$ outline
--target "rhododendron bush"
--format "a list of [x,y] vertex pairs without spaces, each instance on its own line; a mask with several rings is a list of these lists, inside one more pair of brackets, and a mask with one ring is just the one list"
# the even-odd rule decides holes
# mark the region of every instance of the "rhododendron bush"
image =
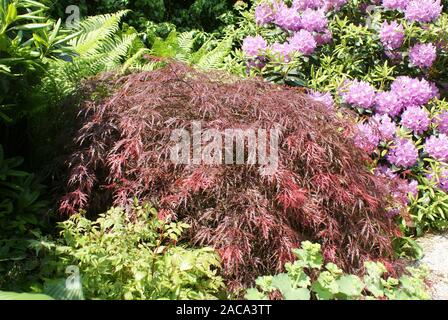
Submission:
[[[225,276],[231,289],[249,283],[264,272],[281,270],[285,262],[293,260],[292,249],[298,246],[301,240],[308,239],[321,242],[325,258],[348,270],[359,270],[366,259],[383,259],[393,261],[392,239],[400,234],[398,227],[386,209],[398,200],[389,196],[401,184],[370,173],[365,165],[366,157],[361,149],[353,148],[354,125],[327,108],[323,103],[314,101],[296,89],[267,83],[260,79],[238,80],[221,73],[201,73],[180,64],[170,64],[158,71],[133,74],[119,79],[109,75],[91,81],[85,88],[86,93],[104,86],[113,93],[110,97],[85,102],[82,112],[82,126],[78,132],[75,151],[70,162],[70,172],[66,194],[61,202],[60,210],[69,215],[83,208],[95,213],[112,205],[124,206],[136,198],[153,203],[157,207],[161,219],[183,220],[190,224],[188,239],[192,244],[212,246],[218,250],[222,258]],[[170,156],[172,130],[181,128],[189,129],[193,120],[202,120],[202,127],[223,132],[227,129],[269,129],[277,125],[281,127],[278,166],[270,169],[262,165],[212,165],[204,160],[182,164],[172,163]]]
[[[442,229],[448,227],[447,169],[445,164],[448,160],[448,104],[445,99],[448,93],[448,80],[446,72],[448,65],[448,6],[439,0],[385,0],[381,1],[333,0],[265,0],[255,1],[252,16],[248,19],[252,27],[246,29],[246,35],[242,42],[241,55],[236,51],[235,57],[244,59],[248,73],[261,75],[270,81],[308,88],[308,96],[323,103],[330,109],[342,110],[347,108],[355,111],[359,117],[354,143],[372,158],[371,168],[376,174],[397,182],[400,186],[400,196],[404,192],[409,195],[403,199],[409,205],[389,208],[388,215],[397,217],[406,230],[420,232],[429,228]],[[406,215],[409,210],[413,216],[412,222]]]

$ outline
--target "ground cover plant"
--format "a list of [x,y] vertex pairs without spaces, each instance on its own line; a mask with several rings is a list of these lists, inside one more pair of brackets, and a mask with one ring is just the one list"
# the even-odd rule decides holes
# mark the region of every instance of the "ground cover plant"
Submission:
[[216,299],[223,291],[223,281],[217,274],[220,267],[219,255],[211,248],[188,249],[176,244],[180,237],[189,226],[184,223],[167,222],[159,218],[156,210],[148,205],[140,205],[135,203],[125,209],[121,208],[113,208],[93,222],[80,213],[61,223],[61,239],[54,242],[43,239],[34,243],[32,248],[44,251],[47,257],[43,266],[42,275],[50,279],[63,278],[67,267],[75,266],[82,270],[81,280],[82,294],[87,299]]
[[[309,300],[313,298],[320,300],[354,300],[358,299],[365,300],[379,299],[402,300],[426,300],[430,298],[426,290],[425,279],[427,272],[424,267],[418,268],[409,267],[406,274],[397,279],[390,276],[385,277],[387,270],[384,265],[379,262],[365,261],[366,274],[361,277],[354,275],[346,274],[333,263],[329,263],[324,266],[324,261],[319,244],[313,244],[306,241],[301,243],[301,248],[293,250],[297,260],[284,266],[287,272],[271,276],[259,277],[256,281],[257,287],[248,289],[245,298],[257,300],[270,298],[274,299],[280,297],[286,300]],[[312,274],[311,278],[308,274]]]

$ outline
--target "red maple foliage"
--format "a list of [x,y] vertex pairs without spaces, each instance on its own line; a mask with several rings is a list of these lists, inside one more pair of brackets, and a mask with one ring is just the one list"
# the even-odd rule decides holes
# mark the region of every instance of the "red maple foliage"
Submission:
[[[98,85],[109,87],[113,94],[99,101],[87,101],[82,108],[81,115],[83,125],[76,137],[76,150],[69,161],[70,177],[66,186],[67,192],[61,201],[60,211],[70,214],[82,209],[98,212],[112,205],[125,206],[135,197],[142,201],[149,201],[157,207],[162,218],[182,219],[191,224],[187,238],[193,245],[208,245],[216,248],[221,255],[228,285],[233,288],[252,282],[258,275],[281,271],[284,263],[293,259],[291,252],[304,239],[321,243],[326,259],[337,263],[347,271],[359,271],[365,259],[393,259],[392,238],[399,234],[396,224],[385,213],[384,207],[390,199],[390,187],[384,180],[369,173],[365,166],[367,156],[352,145],[353,124],[308,98],[297,89],[271,84],[259,79],[236,79],[223,73],[203,73],[177,63],[171,63],[159,70],[122,76],[107,75],[91,80],[83,90],[93,92]],[[191,122],[201,120],[203,129],[214,128],[223,133],[225,129],[270,128],[280,125],[281,131],[278,169],[268,173],[260,165],[208,165],[204,163],[180,165],[170,162],[171,134],[173,129],[190,128]]]

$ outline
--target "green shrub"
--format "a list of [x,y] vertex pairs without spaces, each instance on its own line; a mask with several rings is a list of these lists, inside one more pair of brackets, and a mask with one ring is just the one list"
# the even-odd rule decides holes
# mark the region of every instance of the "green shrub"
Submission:
[[42,200],[41,193],[43,187],[38,183],[33,175],[16,169],[22,164],[23,159],[19,158],[15,158],[5,159],[2,146],[0,144],[0,288],[8,288],[14,290],[19,290],[24,283],[28,281],[23,278],[32,277],[32,270],[35,270],[37,261],[34,255],[29,251],[28,246],[31,240],[35,239],[35,235],[44,225],[47,203]]
[[55,22],[49,19],[46,6],[40,2],[28,0],[0,0],[0,118],[9,122],[15,120],[24,114],[30,106],[24,103],[26,97],[23,93],[42,78],[48,61],[65,57],[70,51],[65,44],[71,37],[61,29],[61,20]]
[[320,245],[306,241],[302,243],[301,248],[294,251],[297,259],[294,263],[288,263],[284,266],[287,272],[272,276],[259,277],[256,281],[256,288],[249,289],[246,294],[246,299],[252,300],[267,299],[279,293],[284,300],[305,300],[316,299],[320,300],[387,299],[396,300],[421,299],[425,300],[429,298],[424,281],[427,271],[423,268],[408,268],[409,273],[402,276],[398,279],[391,277],[385,277],[386,269],[384,265],[378,262],[365,262],[366,274],[362,278],[355,275],[344,274],[342,270],[332,263],[324,265]]
[[411,196],[410,207],[410,212],[413,219],[414,223],[410,225],[415,232],[417,236],[421,236],[426,231],[430,229],[442,231],[448,229],[448,194],[446,193],[446,189],[439,188],[440,178],[446,183],[446,165],[440,163],[431,159],[425,159],[429,164],[429,170],[425,170],[428,174],[418,176],[419,186],[419,193],[416,197]]
[[129,209],[113,208],[93,222],[79,213],[61,224],[61,239],[54,243],[45,241],[35,242],[35,248],[39,250],[45,248],[50,251],[52,257],[44,267],[43,273],[51,278],[60,278],[67,266],[73,265],[79,268],[85,297],[105,299],[212,299],[217,297],[223,288],[223,280],[217,275],[221,264],[219,258],[212,248],[190,249],[177,244],[181,235],[188,226],[184,223],[165,222],[159,219],[156,211],[148,205],[139,206],[135,205]]
[[[126,22],[139,30],[149,21],[160,23],[166,22],[173,23],[185,31],[193,29],[197,29],[209,31],[217,30],[223,27],[228,21],[223,21],[222,17],[228,15],[232,15],[232,6],[235,1],[229,0],[185,0],[181,1],[175,0],[104,0],[92,1],[80,0],[77,3],[83,16],[87,15],[111,13],[126,9],[132,10],[132,13],[127,17]],[[54,1],[55,5],[53,11],[53,15],[59,17],[64,15],[66,7],[74,3],[68,0]]]

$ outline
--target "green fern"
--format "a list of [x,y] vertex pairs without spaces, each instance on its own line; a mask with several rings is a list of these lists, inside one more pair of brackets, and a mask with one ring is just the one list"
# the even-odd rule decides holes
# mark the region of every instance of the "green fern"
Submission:
[[202,69],[219,69],[223,67],[224,61],[226,57],[231,52],[233,45],[233,38],[229,37],[219,42],[215,49],[202,56],[197,63],[197,66]]
[[145,54],[150,54],[151,52],[149,49],[145,48],[141,48],[124,63],[122,67],[122,73],[124,73],[128,70],[132,68],[133,69],[141,70],[143,69],[145,65],[151,64],[152,63],[143,64],[139,63],[139,62]]
[[103,54],[104,44],[110,44],[114,40],[119,29],[119,24],[122,18],[130,11],[125,10],[112,14],[108,14],[89,17],[80,23],[79,29],[81,32],[80,36],[72,40],[69,44],[72,45],[75,50],[80,56],[87,57],[96,54]]
[[[49,64],[47,74],[42,83],[37,89],[38,93],[41,97],[45,97],[43,104],[37,111],[45,107],[46,101],[58,101],[71,94],[76,90],[81,80],[95,75],[101,72],[118,69],[128,56],[136,40],[137,42],[137,33],[127,34],[120,34],[120,20],[128,13],[128,9],[117,13],[94,16],[88,18],[80,23],[78,30],[76,32],[77,36],[72,39],[69,43],[76,55],[71,61],[53,61]],[[136,61],[129,61],[128,63],[136,63]]]
[[192,65],[196,65],[202,69],[222,69],[226,58],[232,49],[234,40],[232,36],[219,40],[200,31],[192,31],[181,33],[172,31],[166,39],[155,38],[150,50],[140,45],[135,45],[139,40],[136,32],[128,34],[121,34],[120,27],[120,21],[129,12],[125,10],[112,14],[108,14],[90,17],[81,22],[75,37],[69,43],[77,55],[70,62],[62,61],[53,61],[49,64],[47,74],[38,90],[40,96],[45,97],[44,106],[47,101],[57,101],[75,92],[81,80],[92,76],[104,71],[116,70],[120,68],[121,72],[132,71],[148,71],[153,70],[161,66],[164,62],[145,62],[144,55],[176,59]]
[[189,32],[185,32],[178,35],[177,40],[179,51],[176,56],[177,59],[181,61],[188,62],[189,62],[191,54],[194,49],[194,46],[198,36],[195,31],[191,31]]

